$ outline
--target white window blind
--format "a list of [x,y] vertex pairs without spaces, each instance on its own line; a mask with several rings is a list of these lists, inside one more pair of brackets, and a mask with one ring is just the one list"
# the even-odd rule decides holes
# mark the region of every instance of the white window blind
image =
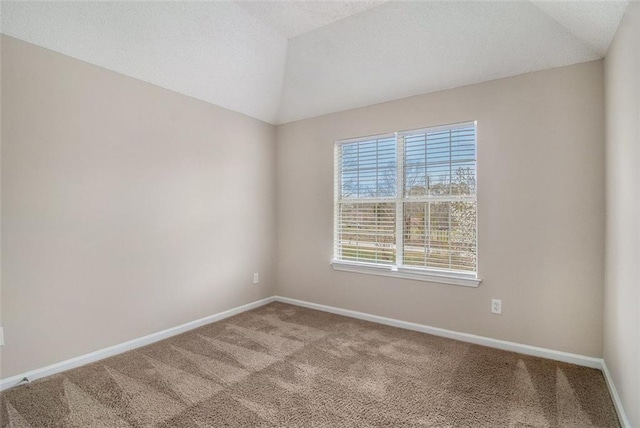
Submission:
[[477,270],[477,202],[476,169],[476,126],[474,122],[337,142],[335,152],[335,233],[334,260],[361,264],[391,266],[395,268],[430,271],[447,274],[475,274]]
[[339,144],[336,145],[336,191],[338,195],[336,230],[336,252],[340,260],[384,264],[395,264],[396,237],[395,232],[396,228],[397,164],[397,152],[396,135],[391,135]]

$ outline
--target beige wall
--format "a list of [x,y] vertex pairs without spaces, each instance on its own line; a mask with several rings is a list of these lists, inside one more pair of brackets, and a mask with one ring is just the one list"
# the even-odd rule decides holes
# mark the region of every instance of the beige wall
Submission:
[[[6,37],[2,37],[2,265],[2,319],[6,342],[3,353],[1,378],[37,368],[209,315],[274,294],[275,205],[274,201],[275,129],[271,125]],[[253,272],[260,272],[260,285],[252,285]]]
[[[2,105],[1,101],[2,95],[2,54],[1,56],[2,49],[3,39],[0,35],[0,245],[1,243],[2,225],[2,212],[1,205],[2,207],[1,188],[2,188],[1,183],[1,175],[2,141]],[[0,326],[2,326],[2,244],[0,246]],[[0,347],[0,380],[2,377],[2,362],[3,348],[5,347]],[[0,5],[0,28],[1,26],[1,11],[2,7]]]
[[[314,118],[277,127],[278,294],[286,296],[453,330],[597,357],[601,357],[603,321],[604,201],[604,142],[603,61],[592,62],[459,88]],[[478,120],[479,240],[479,273],[483,280],[479,288],[473,288],[333,271],[329,263],[332,256],[333,200],[333,140],[471,120]],[[503,315],[490,314],[490,298],[503,299]]]
[[[2,319],[6,337],[1,374],[3,378],[160,330],[275,294],[476,334],[592,356],[601,356],[603,334],[604,158],[603,63],[599,61],[480,84],[324,116],[276,127],[7,37],[2,37],[2,248],[3,252]],[[479,269],[483,282],[478,289],[333,271],[330,266],[333,231],[333,141],[337,139],[478,119],[479,199]],[[489,314],[490,298],[503,298],[503,316]],[[253,271],[261,272],[261,285],[250,284]]]
[[611,373],[632,427],[640,426],[640,209],[640,15],[639,2],[632,2],[623,18],[605,61],[606,112],[607,202],[607,217],[604,351],[604,359]]

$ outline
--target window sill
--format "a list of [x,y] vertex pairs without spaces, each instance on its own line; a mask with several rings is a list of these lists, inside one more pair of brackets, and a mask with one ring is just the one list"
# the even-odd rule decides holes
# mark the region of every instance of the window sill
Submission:
[[479,287],[481,280],[472,274],[466,275],[432,271],[426,271],[421,269],[391,266],[383,266],[372,264],[347,262],[343,261],[333,260],[331,263],[333,270],[393,277],[406,279],[440,283],[470,287]]

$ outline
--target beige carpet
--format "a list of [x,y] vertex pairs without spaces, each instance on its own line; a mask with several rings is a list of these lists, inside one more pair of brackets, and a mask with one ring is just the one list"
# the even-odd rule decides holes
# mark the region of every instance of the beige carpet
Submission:
[[1,397],[1,427],[37,427],[381,427],[618,427],[617,419],[601,371],[492,349],[282,304],[275,303],[155,344],[7,391]]

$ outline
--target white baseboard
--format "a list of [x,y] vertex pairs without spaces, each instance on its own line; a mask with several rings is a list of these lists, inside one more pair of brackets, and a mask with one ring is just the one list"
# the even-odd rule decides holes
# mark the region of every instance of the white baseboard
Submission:
[[425,333],[489,347],[578,365],[598,369],[602,371],[616,410],[622,428],[632,428],[626,414],[612,378],[604,360],[600,358],[596,358],[539,347],[512,342],[439,328],[360,312],[279,296],[275,296],[275,301],[322,311],[368,321],[391,326]]
[[605,361],[603,360],[602,366],[602,370],[611,396],[622,428],[632,428],[631,424],[628,418],[624,409],[619,395],[616,388],[612,377],[609,371]]
[[489,347],[569,363],[592,368],[602,369],[602,359],[559,351],[486,337],[439,328],[355,311],[329,306],[284,297],[276,296],[275,300],[281,302],[308,308],[391,326],[425,333]]
[[174,327],[125,342],[76,357],[44,367],[33,370],[17,375],[0,380],[0,391],[13,387],[22,383],[25,377],[31,381],[62,372],[112,356],[156,342],[185,332],[207,324],[221,320],[246,311],[265,305],[274,301],[274,296],[243,305],[209,316]]

